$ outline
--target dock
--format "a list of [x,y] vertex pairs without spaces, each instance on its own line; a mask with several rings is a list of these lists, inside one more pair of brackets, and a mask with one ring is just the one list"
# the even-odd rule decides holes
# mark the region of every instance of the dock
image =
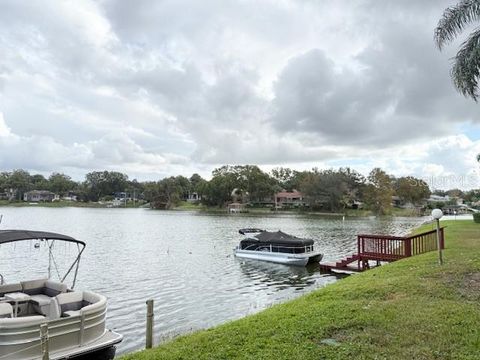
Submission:
[[[364,235],[366,234],[357,235],[357,253],[335,262],[324,262],[320,263],[320,270],[325,271],[334,271],[357,272],[368,270],[372,267],[371,262],[374,261],[377,266],[385,262],[391,262],[435,250],[437,250],[437,245],[436,230],[433,230],[415,235],[404,237],[380,235]],[[440,243],[441,249],[444,249],[444,227],[440,228]]]

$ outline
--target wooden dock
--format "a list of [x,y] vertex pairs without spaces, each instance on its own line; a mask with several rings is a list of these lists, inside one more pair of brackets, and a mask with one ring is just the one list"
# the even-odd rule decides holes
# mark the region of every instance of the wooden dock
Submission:
[[[384,262],[390,262],[420,254],[435,250],[437,250],[436,230],[426,232],[412,236],[404,237],[377,235],[366,235],[362,234],[357,236],[357,253],[336,262],[325,262],[319,264],[322,271],[335,271],[360,272],[371,268],[370,262],[375,261],[377,266]],[[440,228],[440,245],[443,250],[444,247],[444,227]]]

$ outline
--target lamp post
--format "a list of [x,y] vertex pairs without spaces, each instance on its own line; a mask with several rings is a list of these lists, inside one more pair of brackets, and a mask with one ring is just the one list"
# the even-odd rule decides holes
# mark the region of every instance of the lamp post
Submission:
[[440,228],[439,221],[441,217],[442,219],[443,214],[442,210],[438,209],[433,209],[431,213],[431,215],[436,221],[436,228],[437,240],[438,256],[439,264],[442,265],[443,263],[442,252],[440,238]]

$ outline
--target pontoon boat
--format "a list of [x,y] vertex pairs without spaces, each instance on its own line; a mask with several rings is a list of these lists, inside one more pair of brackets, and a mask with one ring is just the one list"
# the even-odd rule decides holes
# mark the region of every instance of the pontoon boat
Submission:
[[[0,274],[0,359],[21,360],[43,359],[47,350],[50,360],[80,358],[96,359],[98,358],[111,359],[115,356],[115,345],[122,341],[122,335],[106,329],[105,324],[107,308],[107,300],[105,296],[89,291],[79,291],[74,289],[81,256],[86,246],[84,242],[65,235],[47,232],[16,230],[0,230],[0,245],[31,240],[45,244],[49,254],[48,277],[4,284],[4,277]],[[56,242],[70,243],[77,252],[73,262],[64,276],[57,281],[50,279],[51,270],[58,269],[53,250]],[[69,274],[73,281],[70,287],[64,282]],[[41,338],[41,327],[44,333]]]
[[269,232],[264,230],[248,228],[250,229],[240,229],[239,233],[246,236],[234,250],[235,256],[245,258],[265,261],[290,265],[305,266],[309,263],[319,262],[323,256],[320,252],[314,250],[314,241],[309,239],[302,239],[279,231],[275,232]]

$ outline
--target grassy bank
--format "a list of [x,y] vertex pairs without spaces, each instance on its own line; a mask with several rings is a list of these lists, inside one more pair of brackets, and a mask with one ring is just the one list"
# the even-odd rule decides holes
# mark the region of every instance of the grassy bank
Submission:
[[[247,207],[248,212],[246,214],[256,215],[293,214],[329,216],[364,217],[373,216],[375,215],[371,210],[361,209],[345,209],[345,211],[336,213],[332,212],[313,211],[302,209],[293,209],[272,211],[272,208],[266,207]],[[210,206],[186,202],[181,202],[180,204],[173,208],[173,210],[184,211],[199,211],[209,213],[227,213],[227,209],[222,207]],[[404,217],[414,217],[421,216],[418,212],[413,209],[392,208],[390,214],[385,216]]]
[[397,262],[345,279],[293,301],[273,307],[258,314],[211,329],[178,338],[155,349],[124,356],[122,360],[167,359],[383,359],[479,359],[480,353],[480,225],[469,221],[447,222],[445,264],[441,267],[436,263],[437,253],[433,252]]
[[[72,201],[68,201],[60,200],[62,201],[44,202],[37,202],[35,203],[19,201],[17,202],[11,202],[4,200],[0,200],[0,207],[42,207],[57,208],[70,207],[93,208],[107,208],[109,204],[105,203],[93,202]],[[125,208],[123,207],[132,208],[137,208],[142,206],[144,204],[137,202],[134,207],[133,202],[128,202],[126,206],[122,205],[117,208]]]
[[105,205],[93,202],[81,202],[65,201],[43,202],[33,203],[20,201],[16,202],[11,202],[4,200],[0,200],[0,207],[52,207],[56,208],[65,207],[93,207],[98,208],[105,207]]

